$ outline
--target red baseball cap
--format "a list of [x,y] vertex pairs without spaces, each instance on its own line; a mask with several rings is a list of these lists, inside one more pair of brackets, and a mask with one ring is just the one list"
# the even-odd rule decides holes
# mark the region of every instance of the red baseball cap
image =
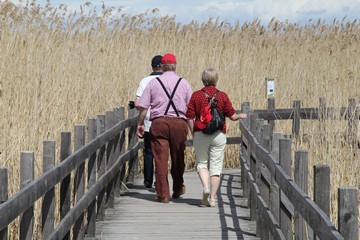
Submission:
[[169,53],[165,54],[162,58],[161,63],[164,64],[176,64],[176,58],[173,54]]
[[200,118],[198,122],[197,120],[197,127],[202,130],[203,129],[206,127],[211,120],[212,119],[211,110],[209,105],[208,105],[202,109],[200,114]]

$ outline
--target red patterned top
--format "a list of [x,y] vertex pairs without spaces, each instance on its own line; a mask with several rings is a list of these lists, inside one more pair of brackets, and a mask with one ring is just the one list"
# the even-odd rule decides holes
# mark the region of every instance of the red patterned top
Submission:
[[[217,90],[217,88],[213,86],[206,86],[200,90],[194,92],[192,95],[187,109],[186,116],[189,119],[195,119],[194,126],[194,132],[197,131],[201,131],[197,126],[197,122],[199,121],[201,109],[207,105],[208,105],[208,102],[206,96],[201,90],[203,90],[211,97],[214,95]],[[217,105],[219,109],[226,117],[230,117],[235,113],[235,109],[234,109],[230,100],[228,96],[225,92],[219,91],[215,99],[219,101],[218,102]],[[226,121],[223,127],[221,132],[226,133]]]

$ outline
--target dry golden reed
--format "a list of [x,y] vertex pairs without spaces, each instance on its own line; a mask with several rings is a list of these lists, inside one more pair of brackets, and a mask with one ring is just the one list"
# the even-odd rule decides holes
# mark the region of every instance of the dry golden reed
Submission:
[[[74,124],[86,124],[88,119],[120,106],[127,106],[128,101],[134,99],[138,82],[150,72],[150,59],[155,55],[170,52],[177,56],[177,73],[190,81],[195,91],[202,86],[200,75],[204,68],[213,67],[218,70],[220,77],[218,88],[228,93],[236,109],[240,109],[242,102],[249,101],[253,109],[266,108],[267,102],[265,95],[265,77],[274,77],[276,86],[276,108],[291,108],[293,100],[300,100],[303,107],[318,107],[319,97],[326,97],[327,105],[334,107],[347,106],[349,97],[359,102],[360,82],[358,60],[360,45],[360,21],[335,20],[332,24],[310,21],[305,26],[274,20],[268,23],[262,23],[258,20],[231,25],[226,22],[211,18],[205,23],[192,22],[184,25],[175,21],[173,16],[159,17],[157,9],[134,16],[124,14],[118,9],[104,7],[99,11],[89,2],[83,5],[80,12],[68,12],[66,4],[54,9],[49,1],[44,7],[33,1],[24,3],[24,8],[8,2],[0,2],[0,107],[1,111],[0,166],[9,168],[10,196],[19,190],[19,163],[20,151],[29,150],[36,152],[35,177],[40,176],[42,171],[42,140],[55,140],[59,149],[60,131],[73,131]],[[337,186],[360,186],[358,150],[345,145],[346,121],[326,121],[325,142],[318,139],[321,134],[317,121],[302,121],[300,141],[294,143],[294,150],[304,149],[309,151],[310,173],[314,164],[328,164],[331,168],[332,199],[336,200]],[[225,167],[239,167],[238,146],[227,146]],[[291,121],[277,121],[276,130],[287,134],[291,133]],[[237,123],[229,123],[228,136],[239,136],[240,132]],[[187,149],[187,163],[190,169],[194,167],[193,150]],[[332,219],[336,219],[336,201],[332,201]]]

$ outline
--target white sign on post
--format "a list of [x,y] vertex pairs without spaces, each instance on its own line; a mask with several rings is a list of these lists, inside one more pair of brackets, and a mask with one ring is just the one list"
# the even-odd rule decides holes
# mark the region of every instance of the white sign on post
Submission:
[[266,96],[267,98],[274,97],[275,97],[275,83],[274,78],[265,78],[266,84]]

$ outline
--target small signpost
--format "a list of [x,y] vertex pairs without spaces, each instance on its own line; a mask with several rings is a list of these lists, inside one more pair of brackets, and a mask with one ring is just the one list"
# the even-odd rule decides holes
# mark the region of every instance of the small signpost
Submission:
[[275,79],[273,78],[265,78],[266,88],[266,98],[270,98],[275,97]]

